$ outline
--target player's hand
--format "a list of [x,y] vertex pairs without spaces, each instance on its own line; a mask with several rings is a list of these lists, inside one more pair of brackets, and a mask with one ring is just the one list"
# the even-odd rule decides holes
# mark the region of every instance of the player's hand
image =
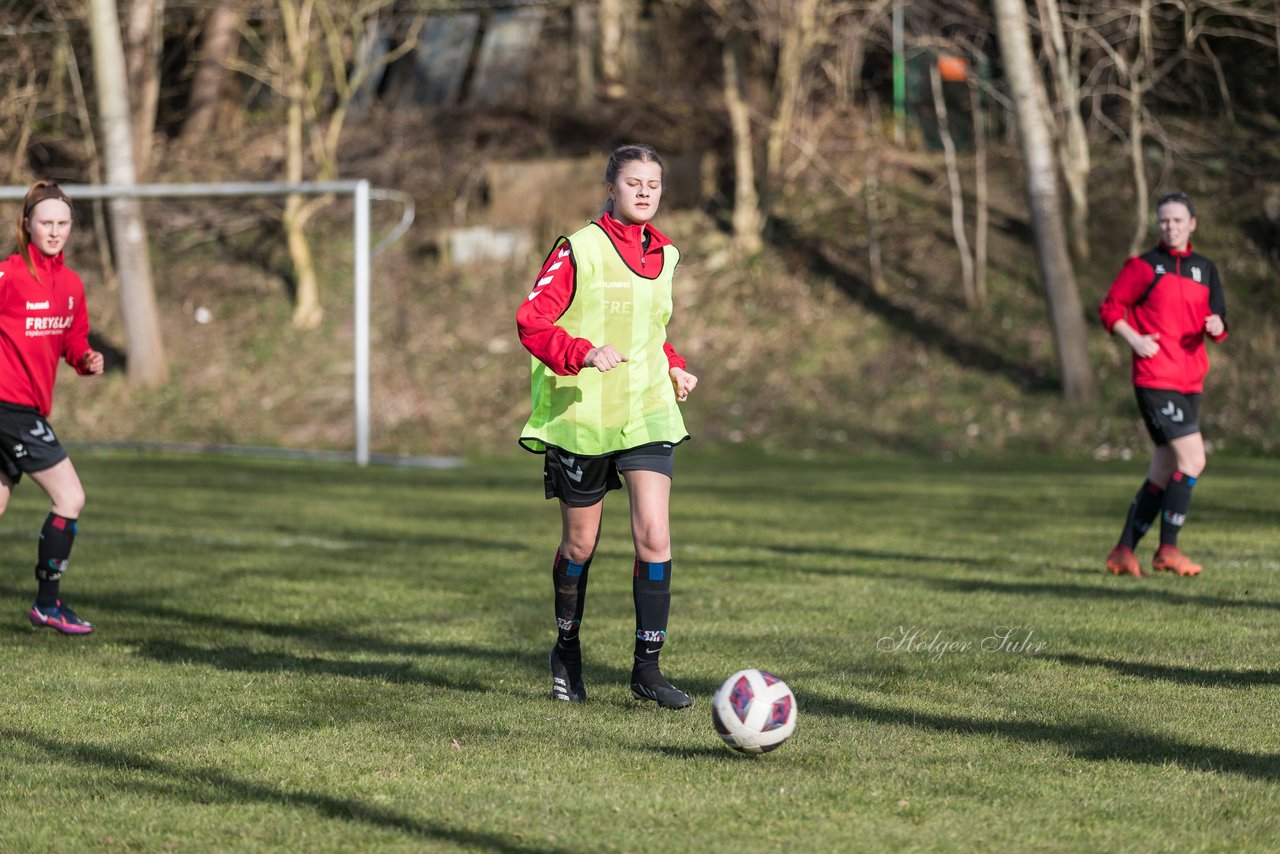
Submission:
[[1216,338],[1222,335],[1225,330],[1225,325],[1221,317],[1217,313],[1206,316],[1204,330],[1211,336]]
[[675,392],[678,401],[683,402],[688,398],[689,393],[693,391],[698,382],[698,378],[694,375],[681,368],[675,367],[669,371]]
[[623,362],[628,361],[628,357],[620,353],[611,345],[606,345],[589,350],[584,359],[584,366],[594,367],[603,373],[611,370]]
[[102,374],[104,370],[104,357],[101,352],[94,350],[87,350],[81,360],[81,365],[84,370],[91,374]]
[[1150,333],[1152,334],[1139,335],[1130,341],[1131,346],[1134,352],[1141,358],[1150,358],[1160,351],[1160,347],[1158,343],[1159,333]]

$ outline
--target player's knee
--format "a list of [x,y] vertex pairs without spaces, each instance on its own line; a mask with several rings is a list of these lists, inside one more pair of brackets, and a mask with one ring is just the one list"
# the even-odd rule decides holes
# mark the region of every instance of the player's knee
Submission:
[[86,501],[86,496],[83,489],[72,489],[59,494],[53,501],[53,512],[66,518],[73,519],[78,519],[84,508]]
[[638,525],[634,531],[636,554],[646,560],[665,560],[671,549],[669,528],[664,525]]
[[1176,469],[1189,476],[1198,478],[1201,474],[1206,466],[1206,457],[1202,449],[1190,450],[1179,455]]
[[594,538],[589,539],[585,538],[581,539],[567,538],[560,544],[560,554],[568,561],[579,564],[583,564],[591,558],[595,547]]

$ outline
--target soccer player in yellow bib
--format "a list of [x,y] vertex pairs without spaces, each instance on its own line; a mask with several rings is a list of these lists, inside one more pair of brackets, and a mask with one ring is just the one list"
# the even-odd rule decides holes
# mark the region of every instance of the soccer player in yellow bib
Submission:
[[532,413],[521,434],[520,445],[544,456],[545,495],[560,502],[562,533],[553,568],[557,641],[550,654],[553,699],[575,703],[586,700],[579,634],[590,566],[599,538],[604,496],[626,483],[635,551],[633,578],[636,630],[631,687],[633,696],[672,709],[688,708],[694,701],[661,674],[658,658],[667,636],[672,565],[669,510],[674,448],[688,438],[678,405],[696,388],[697,380],[665,337],[672,310],[672,278],[680,255],[669,239],[650,224],[662,197],[664,168],[660,156],[647,145],[624,145],[611,153],[604,176],[608,198],[598,219],[566,238],[558,238],[517,315],[518,334],[532,358]]

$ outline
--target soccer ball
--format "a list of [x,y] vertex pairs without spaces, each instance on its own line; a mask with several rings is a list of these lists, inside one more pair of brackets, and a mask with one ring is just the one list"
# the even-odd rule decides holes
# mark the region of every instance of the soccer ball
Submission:
[[712,715],[714,727],[726,744],[739,751],[750,753],[763,753],[777,748],[793,734],[797,721],[797,709],[794,694],[784,682],[769,672],[757,669],[746,669],[735,673],[725,680],[716,692],[712,702]]

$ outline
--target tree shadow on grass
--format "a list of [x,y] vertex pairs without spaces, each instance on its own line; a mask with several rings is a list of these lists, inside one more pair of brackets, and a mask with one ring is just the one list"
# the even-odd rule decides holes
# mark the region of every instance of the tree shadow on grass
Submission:
[[1263,685],[1280,685],[1280,671],[1270,670],[1257,670],[1203,669],[1114,660],[1071,654],[1045,654],[1040,657],[1049,660],[1055,660],[1067,665],[1104,668],[1126,676],[1198,686],[1221,688],[1245,688]]
[[463,680],[425,672],[414,664],[406,662],[356,661],[299,655],[277,651],[254,650],[244,646],[199,647],[172,641],[143,643],[137,650],[136,655],[160,663],[198,664],[226,671],[258,673],[272,673],[284,671],[302,676],[331,676],[378,680],[396,684],[412,684],[472,692],[489,692],[492,686],[471,680]]
[[[501,649],[452,643],[403,642],[353,633],[338,626],[316,623],[294,623],[257,621],[219,614],[203,613],[149,603],[136,597],[108,594],[82,594],[75,603],[85,614],[115,614],[130,622],[128,628],[112,627],[112,621],[93,618],[99,631],[92,637],[109,634],[114,641],[137,645],[136,654],[160,663],[196,663],[230,671],[261,672],[288,671],[311,675],[326,674],[416,684],[475,692],[492,691],[493,685],[426,672],[416,664],[400,661],[359,661],[328,657],[341,654],[382,655],[483,663],[506,662],[518,668],[528,665],[528,649]],[[304,652],[264,649],[247,635],[306,643],[309,648]],[[210,646],[190,645],[177,637],[192,630],[200,630],[201,639],[208,639],[210,631],[227,635]],[[154,626],[138,628],[138,619],[156,621]],[[22,624],[11,633],[29,634],[31,630]],[[0,596],[12,592],[0,585]]]
[[[1187,594],[1155,587],[1155,582],[1130,585],[1124,578],[1103,586],[1023,581],[1001,581],[994,577],[967,579],[918,575],[880,570],[867,570],[850,567],[843,568],[799,567],[794,572],[853,576],[882,581],[900,581],[941,590],[962,593],[989,593],[1074,599],[1160,603],[1174,606],[1220,608],[1255,608],[1280,611],[1280,601],[1249,601],[1204,595]],[[938,558],[939,563],[960,563],[949,559]],[[1094,572],[1091,577],[1102,574]]]
[[807,713],[856,718],[873,723],[918,728],[959,735],[995,736],[1022,743],[1045,743],[1057,746],[1077,758],[1093,761],[1119,761],[1161,766],[1173,765],[1206,772],[1227,773],[1273,782],[1280,781],[1280,753],[1258,754],[1228,748],[1188,743],[1153,734],[1127,730],[1110,722],[1104,726],[1054,724],[1034,721],[1000,721],[929,713],[908,709],[885,709],[842,698],[827,697],[808,691],[803,708]]
[[779,554],[804,556],[809,555],[846,557],[858,560],[869,560],[905,563],[920,563],[989,565],[989,561],[974,558],[862,549],[846,548],[827,546],[808,546],[767,544],[755,547]]
[[[0,725],[0,737],[39,750],[47,762],[60,762],[119,773],[112,783],[113,787],[135,790],[149,798],[159,794],[201,805],[216,804],[259,804],[271,807],[281,806],[311,812],[322,818],[339,820],[397,832],[422,841],[446,842],[479,850],[502,852],[558,852],[570,850],[525,843],[499,834],[451,828],[437,822],[425,821],[350,798],[343,798],[317,791],[281,788],[240,778],[210,766],[185,766],[114,748],[61,739],[54,741],[31,732]],[[134,782],[130,777],[140,773],[146,775],[146,781]]]

